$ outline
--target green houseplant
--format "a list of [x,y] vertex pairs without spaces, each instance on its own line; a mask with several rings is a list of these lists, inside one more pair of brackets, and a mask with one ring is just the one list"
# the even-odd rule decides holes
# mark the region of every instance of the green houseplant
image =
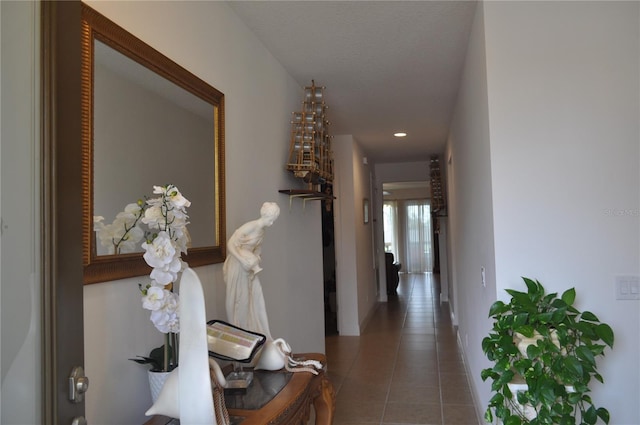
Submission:
[[[498,300],[490,308],[489,317],[494,319],[492,331],[482,340],[482,350],[495,366],[481,370],[482,381],[491,380],[494,394],[485,413],[485,420],[493,423],[494,415],[506,425],[537,424],[595,424],[599,418],[605,423],[609,423],[609,412],[604,408],[595,406],[589,394],[589,384],[592,378],[603,382],[602,376],[597,372],[596,357],[603,356],[606,346],[613,347],[614,335],[610,326],[602,322],[590,311],[580,311],[573,306],[576,294],[573,288],[565,291],[559,298],[556,293],[546,294],[540,282],[524,277],[528,292],[506,289],[511,297],[509,304]],[[521,387],[514,387],[514,382],[522,382]]]
[[[171,365],[177,364],[177,359],[173,359],[174,350],[165,350],[166,344],[151,350],[149,356],[137,356],[134,358],[129,359],[139,364],[148,365],[150,372],[168,372],[173,369],[169,369],[164,365],[167,363]],[[168,362],[165,362],[165,357],[168,351]]]

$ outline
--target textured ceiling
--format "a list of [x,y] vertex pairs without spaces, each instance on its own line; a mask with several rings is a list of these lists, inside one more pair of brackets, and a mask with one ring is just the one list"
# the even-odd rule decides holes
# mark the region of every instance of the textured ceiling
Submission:
[[[351,134],[362,145],[370,159],[378,163],[427,160],[431,154],[443,152],[459,83],[476,2],[470,1],[233,1],[229,3],[235,12],[301,86],[309,85],[312,79],[319,85],[326,86],[325,94],[332,135]],[[409,136],[397,140],[392,134],[404,130]]]

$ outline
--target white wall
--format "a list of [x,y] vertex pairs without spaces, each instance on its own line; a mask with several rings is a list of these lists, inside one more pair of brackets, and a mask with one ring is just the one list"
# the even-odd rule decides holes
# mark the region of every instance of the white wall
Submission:
[[[354,201],[355,218],[354,227],[357,246],[356,253],[356,264],[358,276],[358,310],[360,330],[364,329],[370,318],[376,305],[379,291],[376,276],[376,266],[373,242],[374,217],[371,213],[373,209],[378,207],[372,196],[372,178],[369,164],[364,164],[362,159],[365,155],[360,146],[356,141],[353,152],[354,188]],[[368,200],[369,218],[368,223],[364,224],[364,199]]]
[[[91,6],[218,89],[225,94],[227,237],[243,223],[258,217],[261,204],[265,201],[276,201],[281,207],[281,216],[267,232],[263,245],[263,271],[261,277],[272,335],[286,339],[295,351],[324,352],[324,324],[321,223],[320,203],[308,202],[304,211],[300,202],[294,202],[289,210],[289,197],[278,193],[279,189],[301,188],[300,183],[283,170],[288,148],[290,114],[299,107],[302,96],[301,88],[223,2],[112,2],[90,1]],[[163,343],[161,335],[154,329],[140,306],[137,283],[145,277],[85,286],[85,350],[87,374],[91,380],[91,388],[87,394],[87,419],[94,424],[139,424],[145,421],[143,412],[151,405],[144,368],[127,360]],[[208,318],[224,318],[224,286],[220,264],[196,269],[205,289]],[[189,188],[180,188],[186,194]]]
[[[375,272],[375,263],[373,249],[373,228],[374,223],[371,207],[374,203],[372,199],[370,184],[371,172],[368,165],[362,164],[364,155],[360,146],[352,136],[340,135],[333,138],[332,146],[335,160],[334,206],[335,217],[336,272],[338,315],[338,330],[341,335],[360,335],[376,304],[378,293],[378,288]],[[370,220],[368,224],[363,223],[363,198],[370,199]]]
[[608,407],[614,424],[640,423],[640,366],[638,361],[640,321],[638,301],[615,301],[614,277],[619,274],[640,274],[640,199],[638,187],[640,180],[639,141],[639,3],[583,2],[560,2],[556,3],[486,4],[487,61],[491,126],[491,157],[494,187],[495,230],[498,295],[504,298],[504,288],[519,285],[520,275],[538,278],[552,292],[576,286],[578,308],[591,310],[602,320],[610,324],[616,333],[616,346],[599,364],[606,385],[593,384],[595,404]]
[[[640,371],[638,363],[640,324],[638,301],[615,301],[614,276],[621,274],[639,275],[640,214],[639,89],[639,3],[631,2],[485,2],[478,12],[467,55],[467,61],[449,144],[452,155],[450,190],[453,214],[451,225],[461,335],[470,335],[466,352],[475,390],[483,411],[491,395],[488,385],[479,380],[480,369],[489,364],[481,352],[479,341],[491,326],[485,318],[492,298],[506,299],[505,287],[524,289],[520,276],[538,278],[550,293],[576,287],[578,308],[593,311],[601,320],[610,324],[616,333],[616,344],[598,364],[606,384],[593,383],[594,403],[610,410],[612,424],[640,424]],[[495,248],[495,273],[487,272],[487,289],[479,290],[477,266],[491,257],[489,244],[492,238]],[[494,237],[486,233],[493,210]],[[475,150],[473,161],[463,159]],[[465,317],[474,317],[475,327]]]
[[2,235],[0,248],[1,260],[0,266],[1,362],[2,378],[0,412],[0,422],[4,424],[31,424],[42,423],[41,414],[41,332],[40,239],[36,230],[40,228],[39,177],[39,85],[37,77],[39,70],[39,7],[37,2],[0,2],[1,57],[0,150],[0,164]]
[[[490,150],[490,137],[488,123],[487,91],[484,50],[484,29],[482,8],[478,6],[473,25],[465,65],[445,156],[447,164],[449,231],[449,241],[454,267],[449,277],[453,293],[450,300],[459,329],[459,336],[468,359],[467,364],[471,372],[470,379],[476,389],[482,391],[481,406],[487,405],[486,393],[490,390],[479,378],[479,370],[487,365],[480,349],[482,339],[491,325],[487,315],[490,306],[495,300],[496,295],[492,200],[492,190]],[[486,267],[486,287],[482,286],[481,267]]]
[[397,163],[375,163],[376,182],[382,184],[382,183],[401,182],[423,181],[427,181],[430,179],[429,170],[429,161],[415,161],[417,162]]

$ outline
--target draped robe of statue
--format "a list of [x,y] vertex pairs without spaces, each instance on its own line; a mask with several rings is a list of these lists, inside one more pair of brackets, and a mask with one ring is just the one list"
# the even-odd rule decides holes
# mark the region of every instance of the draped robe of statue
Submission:
[[237,229],[228,241],[227,248],[229,254],[226,259],[223,268],[224,279],[226,283],[226,309],[228,321],[233,325],[265,335],[268,340],[272,340],[262,288],[258,275],[261,270],[260,263],[261,247],[266,227],[271,226],[280,213],[277,204],[271,203],[265,203],[261,210],[261,218],[246,223]]

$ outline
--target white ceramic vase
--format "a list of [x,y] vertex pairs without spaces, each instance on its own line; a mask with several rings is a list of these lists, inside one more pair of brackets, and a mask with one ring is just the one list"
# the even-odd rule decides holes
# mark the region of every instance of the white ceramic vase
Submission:
[[161,390],[165,383],[170,373],[171,372],[160,372],[148,371],[148,376],[150,388],[151,393],[152,403],[155,403],[159,395]]

